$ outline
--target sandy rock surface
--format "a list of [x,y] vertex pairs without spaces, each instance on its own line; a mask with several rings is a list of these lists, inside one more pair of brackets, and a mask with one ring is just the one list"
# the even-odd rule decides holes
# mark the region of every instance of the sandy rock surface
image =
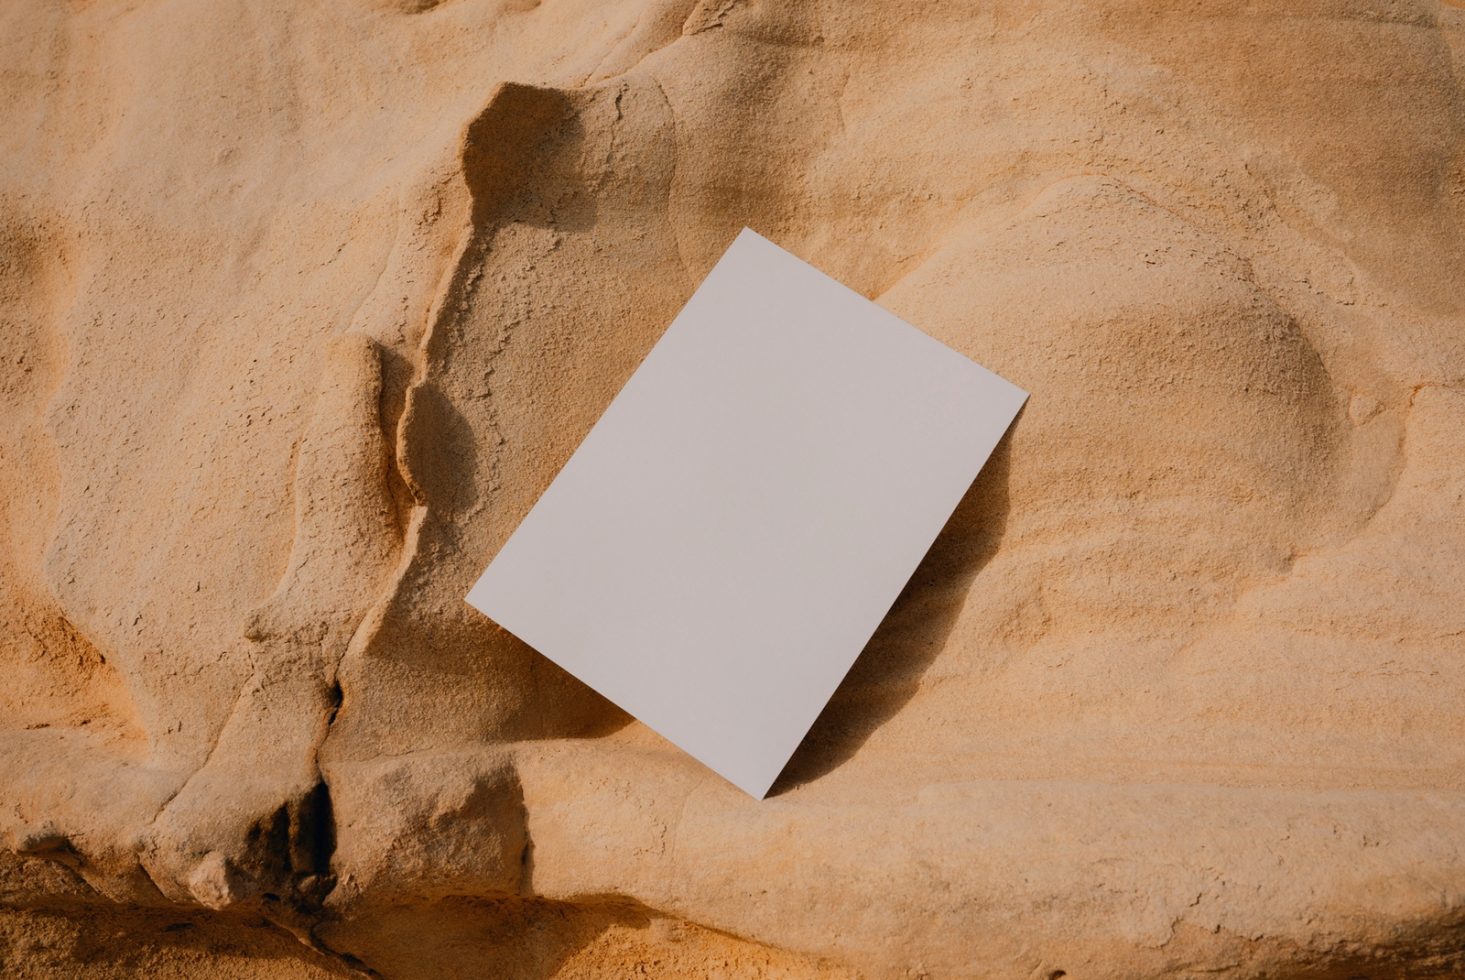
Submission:
[[[1465,970],[1465,12],[1442,0],[950,4],[747,0],[385,0],[45,3],[0,3],[0,921],[0,974],[24,977],[626,976],[825,977],[1444,976]],[[732,237],[748,224],[1034,395],[767,802],[751,801],[489,623],[461,598]]]

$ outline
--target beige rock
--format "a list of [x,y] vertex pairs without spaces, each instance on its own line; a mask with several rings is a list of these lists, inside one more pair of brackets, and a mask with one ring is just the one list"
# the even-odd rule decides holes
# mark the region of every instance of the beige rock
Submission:
[[[0,6],[0,835],[0,972],[21,976],[719,976],[836,977],[1420,976],[1465,972],[1465,301],[1465,9],[1442,0],[954,5],[907,2],[344,0],[302,5],[140,3]],[[462,596],[739,228],[750,225],[1034,394],[767,802],[750,801],[471,610]]]

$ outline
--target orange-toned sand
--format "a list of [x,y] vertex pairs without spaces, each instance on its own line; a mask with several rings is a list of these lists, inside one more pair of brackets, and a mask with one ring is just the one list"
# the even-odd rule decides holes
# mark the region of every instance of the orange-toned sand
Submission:
[[[329,0],[322,2],[0,3],[0,862],[0,974],[24,977],[462,977],[1382,977],[1465,971],[1465,9],[1438,0],[960,4],[757,0]],[[462,596],[737,230],[747,224],[1034,393],[1030,403],[768,801],[752,802],[467,608]]]

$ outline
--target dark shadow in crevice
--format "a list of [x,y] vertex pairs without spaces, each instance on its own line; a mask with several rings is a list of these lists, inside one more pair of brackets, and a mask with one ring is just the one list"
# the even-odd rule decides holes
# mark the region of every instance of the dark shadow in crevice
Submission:
[[561,90],[505,82],[479,116],[467,126],[462,147],[463,175],[471,195],[474,234],[483,237],[504,224],[519,223],[566,233],[585,230],[596,224],[596,197],[583,174],[584,126],[579,114],[583,97]]
[[[433,509],[435,515],[446,517],[471,511],[479,502],[483,489],[479,448],[474,427],[452,398],[435,383],[426,381],[411,390],[408,396],[404,430],[403,474],[415,499]],[[456,530],[445,520],[438,520],[430,530]]]
[[769,792],[769,798],[824,776],[850,759],[867,739],[913,697],[926,670],[944,647],[975,577],[996,553],[1007,523],[1011,433],[1016,420],[954,511],[923,560]]

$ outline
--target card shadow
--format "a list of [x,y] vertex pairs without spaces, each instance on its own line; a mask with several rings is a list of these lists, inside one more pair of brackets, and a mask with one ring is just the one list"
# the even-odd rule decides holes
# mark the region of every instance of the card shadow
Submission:
[[1020,411],[893,605],[767,794],[769,799],[817,779],[842,766],[886,722],[914,696],[923,674],[944,648],[975,575],[994,557],[1006,527],[1009,507],[1010,442]]

